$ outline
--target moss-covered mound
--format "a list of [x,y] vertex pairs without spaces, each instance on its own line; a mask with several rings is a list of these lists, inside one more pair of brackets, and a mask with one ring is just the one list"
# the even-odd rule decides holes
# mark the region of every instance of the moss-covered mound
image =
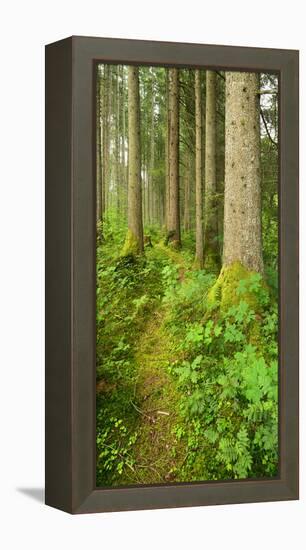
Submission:
[[136,256],[141,254],[143,251],[140,242],[130,229],[128,229],[125,241],[121,252],[121,256],[123,257],[133,255],[131,256]]
[[219,309],[221,313],[225,313],[230,307],[239,303],[242,297],[241,288],[242,290],[244,285],[243,300],[247,302],[250,307],[256,311],[260,310],[260,304],[258,300],[257,292],[254,292],[254,277],[257,283],[261,279],[260,284],[265,285],[260,275],[252,271],[247,270],[241,263],[237,261],[230,265],[223,267],[217,280],[209,292],[207,298],[209,309]]

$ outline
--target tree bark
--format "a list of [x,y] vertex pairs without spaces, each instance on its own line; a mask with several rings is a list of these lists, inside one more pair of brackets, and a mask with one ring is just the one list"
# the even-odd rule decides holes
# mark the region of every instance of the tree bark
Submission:
[[165,226],[168,231],[169,209],[169,138],[170,132],[169,109],[169,69],[165,68],[166,92],[166,125],[165,148]]
[[121,189],[120,182],[121,178],[120,169],[120,83],[119,79],[120,73],[120,67],[118,64],[116,74],[116,125],[115,148],[115,167],[116,189],[116,205],[117,215],[120,211],[120,203],[121,199],[120,195]]
[[139,80],[138,67],[133,66],[129,66],[128,71],[128,123],[129,145],[128,182],[128,230],[125,243],[123,248],[122,255],[137,255],[142,253],[144,249],[143,240],[142,204],[141,187],[141,170],[140,137],[140,110],[139,87]]
[[178,69],[172,67],[169,71],[169,203],[168,226],[168,233],[167,240],[174,246],[181,246],[180,223],[179,196],[179,88]]
[[203,268],[204,257],[203,244],[203,204],[202,181],[202,118],[201,83],[201,75],[200,70],[195,70],[195,114],[196,136],[196,155],[195,160],[196,168],[195,172],[196,178],[196,184],[195,188],[196,198],[196,249],[195,260],[197,265],[201,268]]
[[205,226],[204,241],[205,245],[204,250],[204,263],[205,267],[214,269],[218,268],[220,263],[218,243],[218,223],[216,193],[216,73],[213,71],[207,71],[206,76],[206,121],[205,144]]
[[101,66],[97,65],[96,84],[96,212],[97,222],[102,221],[102,167],[101,144]]
[[258,272],[263,272],[261,224],[261,185],[260,162],[260,131],[259,98],[258,94],[259,86],[259,79],[256,73],[226,72],[226,112],[225,129],[226,133],[225,160],[225,196],[224,219],[224,240],[223,261],[224,267],[239,261],[246,269]]
[[121,71],[122,85],[121,98],[122,104],[121,108],[122,128],[121,154],[122,181],[123,199],[123,214],[127,216],[126,204],[127,206],[127,180],[126,157],[126,108],[125,81],[126,83],[125,76],[125,69],[122,64]]
[[155,214],[155,196],[156,192],[153,172],[154,172],[155,158],[155,118],[154,114],[155,102],[154,79],[154,73],[152,68],[151,71],[151,106],[150,137],[150,143],[149,158],[150,156],[149,165],[149,195],[150,223],[155,223],[156,219]]
[[222,239],[218,239],[219,249],[219,255],[221,259],[223,252],[223,229],[224,207],[224,180],[225,158],[225,77],[218,75],[217,78],[217,111],[216,128],[217,136],[216,141],[217,145],[216,162],[216,175],[217,205],[217,215],[218,235],[222,237]]
[[183,217],[184,225],[184,231],[188,232],[191,228],[191,214],[190,210],[191,196],[191,163],[190,152],[187,148],[185,151],[185,158],[184,183],[184,219]]
[[102,215],[103,217],[108,205],[108,187],[109,189],[110,163],[110,142],[109,120],[110,116],[110,101],[109,103],[110,95],[110,65],[104,65],[103,86],[103,156],[102,179],[103,183],[102,194]]

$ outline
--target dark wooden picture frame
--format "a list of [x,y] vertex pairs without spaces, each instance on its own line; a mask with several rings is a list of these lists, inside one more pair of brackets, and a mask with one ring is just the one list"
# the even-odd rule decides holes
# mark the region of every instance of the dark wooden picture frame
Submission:
[[[46,504],[71,513],[83,513],[282,500],[298,499],[298,51],[287,50],[81,37],[72,37],[46,46]],[[274,478],[113,488],[96,488],[95,409],[95,341],[96,335],[95,302],[96,267],[95,262],[96,229],[95,202],[95,115],[94,83],[96,62],[220,69],[274,72],[279,74],[280,99],[279,128],[279,199],[279,264],[280,282],[279,305],[279,449],[280,473]]]

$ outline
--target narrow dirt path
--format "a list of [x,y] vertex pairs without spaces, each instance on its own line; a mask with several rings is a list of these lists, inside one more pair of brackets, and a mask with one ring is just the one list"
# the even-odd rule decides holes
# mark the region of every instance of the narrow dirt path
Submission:
[[164,314],[157,310],[146,326],[146,330],[140,344],[135,358],[138,366],[138,376],[135,396],[139,405],[137,408],[140,416],[139,434],[134,450],[138,474],[140,478],[144,477],[148,483],[156,483],[169,480],[173,477],[173,471],[177,462],[174,455],[176,441],[173,429],[177,420],[179,397],[174,381],[167,370],[172,353],[168,337],[164,331],[163,324]]
[[[138,436],[133,453],[136,462],[137,482],[156,483],[174,481],[184,454],[182,444],[177,441],[174,429],[178,421],[178,413],[180,402],[180,395],[173,378],[168,371],[168,367],[175,357],[174,343],[164,324],[166,313],[164,306],[154,312],[144,329],[142,337],[139,341],[135,355],[138,374],[135,390],[135,402],[131,403],[139,415],[139,421]],[[157,245],[160,250],[175,263],[179,266],[179,280],[183,281],[186,268],[183,258],[178,253],[168,249],[162,245]]]
[[185,272],[187,268],[186,262],[185,260],[179,252],[166,246],[161,242],[156,245],[156,246],[159,250],[175,264],[179,267],[179,279],[181,282],[183,281],[185,276]]

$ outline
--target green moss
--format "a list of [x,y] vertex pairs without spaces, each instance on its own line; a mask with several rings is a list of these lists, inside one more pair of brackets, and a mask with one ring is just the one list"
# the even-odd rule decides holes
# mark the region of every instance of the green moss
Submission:
[[162,241],[158,243],[157,247],[164,252],[165,255],[173,262],[177,264],[181,267],[188,268],[185,264],[185,260],[181,253],[174,247],[172,246],[168,246]]
[[[238,305],[241,300],[245,301],[255,313],[255,318],[249,327],[249,342],[259,350],[263,347],[263,342],[261,332],[261,321],[263,310],[263,306],[259,301],[258,294],[250,290],[245,290],[242,294],[237,291],[241,281],[249,281],[256,272],[248,270],[239,262],[234,262],[232,265],[223,267],[216,282],[210,290],[207,296],[208,309],[207,313],[209,317],[212,311],[218,312],[221,316],[225,314],[231,306]],[[266,284],[263,279],[260,284],[267,289]],[[246,289],[249,287],[247,283]]]
[[[223,267],[217,280],[209,292],[207,298],[208,304],[210,309],[214,309],[219,308],[221,313],[225,312],[232,306],[238,304],[241,299],[241,295],[236,291],[241,280],[250,278],[254,272],[248,270],[239,262],[234,262],[233,264]],[[257,300],[253,293],[249,292],[245,292],[243,295],[243,299],[256,311],[258,308]]]
[[139,241],[129,228],[128,229],[124,245],[121,252],[121,257],[130,256],[136,256],[142,253],[141,247]]
[[[137,403],[138,411],[138,437],[131,451],[135,460],[135,467],[136,471],[134,475],[127,471],[128,479],[120,478],[120,485],[123,481],[128,482],[154,483],[165,482],[172,477],[173,459],[170,452],[164,453],[166,444],[169,449],[175,448],[178,455],[177,461],[184,459],[184,449],[176,440],[174,429],[178,420],[179,392],[173,379],[167,371],[169,361],[173,358],[175,351],[170,335],[164,325],[164,319],[165,311],[158,316],[158,318],[154,317],[148,321],[144,335],[139,341],[135,355],[135,360],[137,367],[137,381],[135,385],[135,394],[133,402]],[[156,466],[151,468],[152,463]],[[158,413],[161,411],[167,414]]]

